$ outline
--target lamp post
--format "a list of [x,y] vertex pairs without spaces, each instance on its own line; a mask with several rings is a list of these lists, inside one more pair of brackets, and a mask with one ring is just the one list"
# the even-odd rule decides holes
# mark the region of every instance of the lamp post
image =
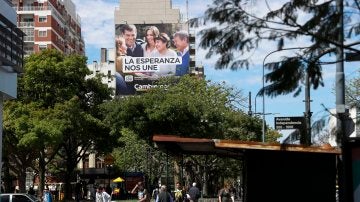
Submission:
[[257,100],[256,100],[259,94],[258,93],[255,97],[254,106],[254,114],[258,114],[257,111],[257,106],[256,108],[257,102]]
[[262,71],[262,80],[263,96],[262,98],[263,102],[263,109],[262,118],[263,116],[262,125],[262,142],[265,142],[265,93],[264,89],[265,85],[265,77],[263,76],[265,76],[264,72],[265,74],[264,68],[265,70],[265,59],[266,59],[268,55],[264,58],[263,62]]

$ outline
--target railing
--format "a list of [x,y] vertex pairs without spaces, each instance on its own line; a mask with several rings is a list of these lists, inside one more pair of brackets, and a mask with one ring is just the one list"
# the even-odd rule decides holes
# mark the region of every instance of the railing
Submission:
[[18,22],[17,25],[18,23],[18,27],[34,27],[34,22]]
[[15,7],[13,8],[17,11],[44,11],[49,10],[53,11],[55,16],[63,23],[65,23],[65,21],[62,16],[57,9],[52,6],[54,5],[49,4],[45,6],[29,6]]
[[34,36],[33,35],[31,36],[24,36],[24,42],[34,41]]
[[51,6],[24,6],[20,7],[15,7],[13,8],[17,11],[39,11],[50,10],[51,8]]

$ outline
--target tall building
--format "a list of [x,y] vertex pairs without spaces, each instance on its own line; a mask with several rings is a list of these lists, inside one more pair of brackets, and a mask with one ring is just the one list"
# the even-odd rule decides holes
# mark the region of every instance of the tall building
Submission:
[[[16,13],[12,6],[11,1],[7,0],[0,0],[0,157],[2,156],[2,122],[3,104],[4,100],[8,99],[12,99],[16,98],[17,94],[17,75],[22,72],[23,50],[22,52],[23,38],[23,34],[16,26]],[[0,170],[2,163],[0,158]],[[1,177],[1,171],[0,174]]]
[[50,48],[50,49],[54,48],[66,54],[76,53],[84,55],[84,41],[81,32],[81,19],[77,14],[75,4],[70,0],[11,0],[17,12],[17,25],[26,35],[24,39],[24,50],[26,55],[38,52],[44,49]]

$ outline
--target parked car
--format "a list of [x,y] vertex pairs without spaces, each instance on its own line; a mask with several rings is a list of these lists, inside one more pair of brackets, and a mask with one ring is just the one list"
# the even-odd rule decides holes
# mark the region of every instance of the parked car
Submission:
[[2,193],[1,195],[0,193],[1,202],[39,202],[41,201],[34,196],[29,194],[23,193]]

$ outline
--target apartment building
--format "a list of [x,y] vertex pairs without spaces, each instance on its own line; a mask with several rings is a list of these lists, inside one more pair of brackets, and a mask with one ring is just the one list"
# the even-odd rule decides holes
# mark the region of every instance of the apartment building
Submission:
[[[23,38],[23,34],[16,26],[16,13],[12,6],[11,1],[7,0],[0,0],[0,66],[0,156],[2,156],[2,124],[3,102],[8,99],[13,99],[17,97],[17,75],[22,72],[22,68],[23,54],[22,50]],[[0,171],[2,163],[0,159]]]
[[76,53],[79,54],[84,55],[84,41],[81,32],[81,19],[77,14],[75,4],[70,0],[11,0],[17,13],[17,25],[26,35],[24,39],[24,50],[26,55],[38,52],[44,49],[54,48],[66,54]]

